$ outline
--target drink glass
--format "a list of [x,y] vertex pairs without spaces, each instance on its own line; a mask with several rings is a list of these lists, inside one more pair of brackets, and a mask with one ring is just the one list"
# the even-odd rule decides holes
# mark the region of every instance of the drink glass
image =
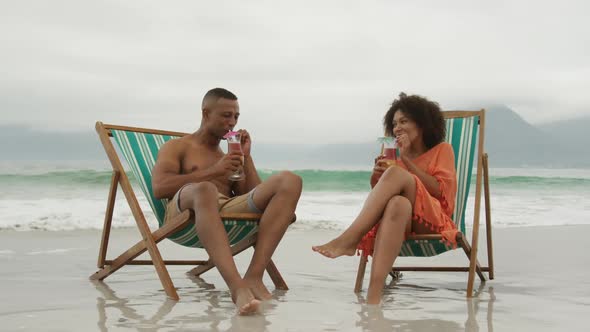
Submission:
[[[241,159],[243,166],[244,160],[243,153],[241,147],[241,134],[236,134],[227,138],[228,146],[228,153],[238,152],[242,155]],[[229,180],[234,181],[239,181],[244,179],[243,168],[242,166],[238,166],[240,167],[228,177]]]
[[384,137],[383,140],[383,149],[384,161],[387,166],[388,167],[396,165],[397,157],[397,143],[395,137]]

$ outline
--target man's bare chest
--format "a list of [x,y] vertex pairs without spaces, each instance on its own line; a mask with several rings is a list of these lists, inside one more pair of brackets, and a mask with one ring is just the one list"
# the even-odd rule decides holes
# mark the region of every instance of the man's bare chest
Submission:
[[182,159],[181,165],[181,169],[183,174],[189,173],[198,170],[203,170],[213,166],[215,164],[224,156],[223,152],[219,151],[217,152],[207,151],[204,149],[195,148],[191,148],[186,151]]

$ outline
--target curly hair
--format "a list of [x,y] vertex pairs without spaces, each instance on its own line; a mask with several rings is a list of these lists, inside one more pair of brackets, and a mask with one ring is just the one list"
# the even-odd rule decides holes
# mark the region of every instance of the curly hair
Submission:
[[442,142],[446,135],[446,127],[444,117],[438,103],[431,101],[424,97],[417,95],[407,95],[403,92],[399,94],[399,98],[394,100],[383,119],[384,130],[386,135],[393,136],[393,119],[396,112],[400,111],[406,116],[416,123],[418,127],[422,129],[423,135],[423,140],[425,145],[429,149]]

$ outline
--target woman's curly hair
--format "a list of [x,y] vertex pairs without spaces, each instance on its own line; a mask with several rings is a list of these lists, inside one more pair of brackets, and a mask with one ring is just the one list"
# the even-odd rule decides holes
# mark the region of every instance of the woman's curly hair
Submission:
[[446,127],[444,117],[438,103],[431,101],[424,97],[416,95],[407,95],[403,92],[399,94],[399,98],[393,101],[383,120],[383,123],[386,135],[393,136],[393,119],[396,112],[400,111],[416,123],[418,127],[422,129],[423,133],[423,140],[425,145],[429,149],[442,142],[446,135]]

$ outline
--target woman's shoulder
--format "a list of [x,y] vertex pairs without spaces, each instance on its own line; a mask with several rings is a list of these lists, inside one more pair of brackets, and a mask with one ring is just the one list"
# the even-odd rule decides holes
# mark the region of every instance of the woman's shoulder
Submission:
[[431,150],[436,151],[453,152],[453,146],[449,143],[444,141],[434,146]]
[[435,151],[433,154],[437,156],[435,158],[439,159],[443,159],[448,160],[446,159],[454,160],[455,153],[454,152],[453,146],[447,142],[441,142],[431,149]]

